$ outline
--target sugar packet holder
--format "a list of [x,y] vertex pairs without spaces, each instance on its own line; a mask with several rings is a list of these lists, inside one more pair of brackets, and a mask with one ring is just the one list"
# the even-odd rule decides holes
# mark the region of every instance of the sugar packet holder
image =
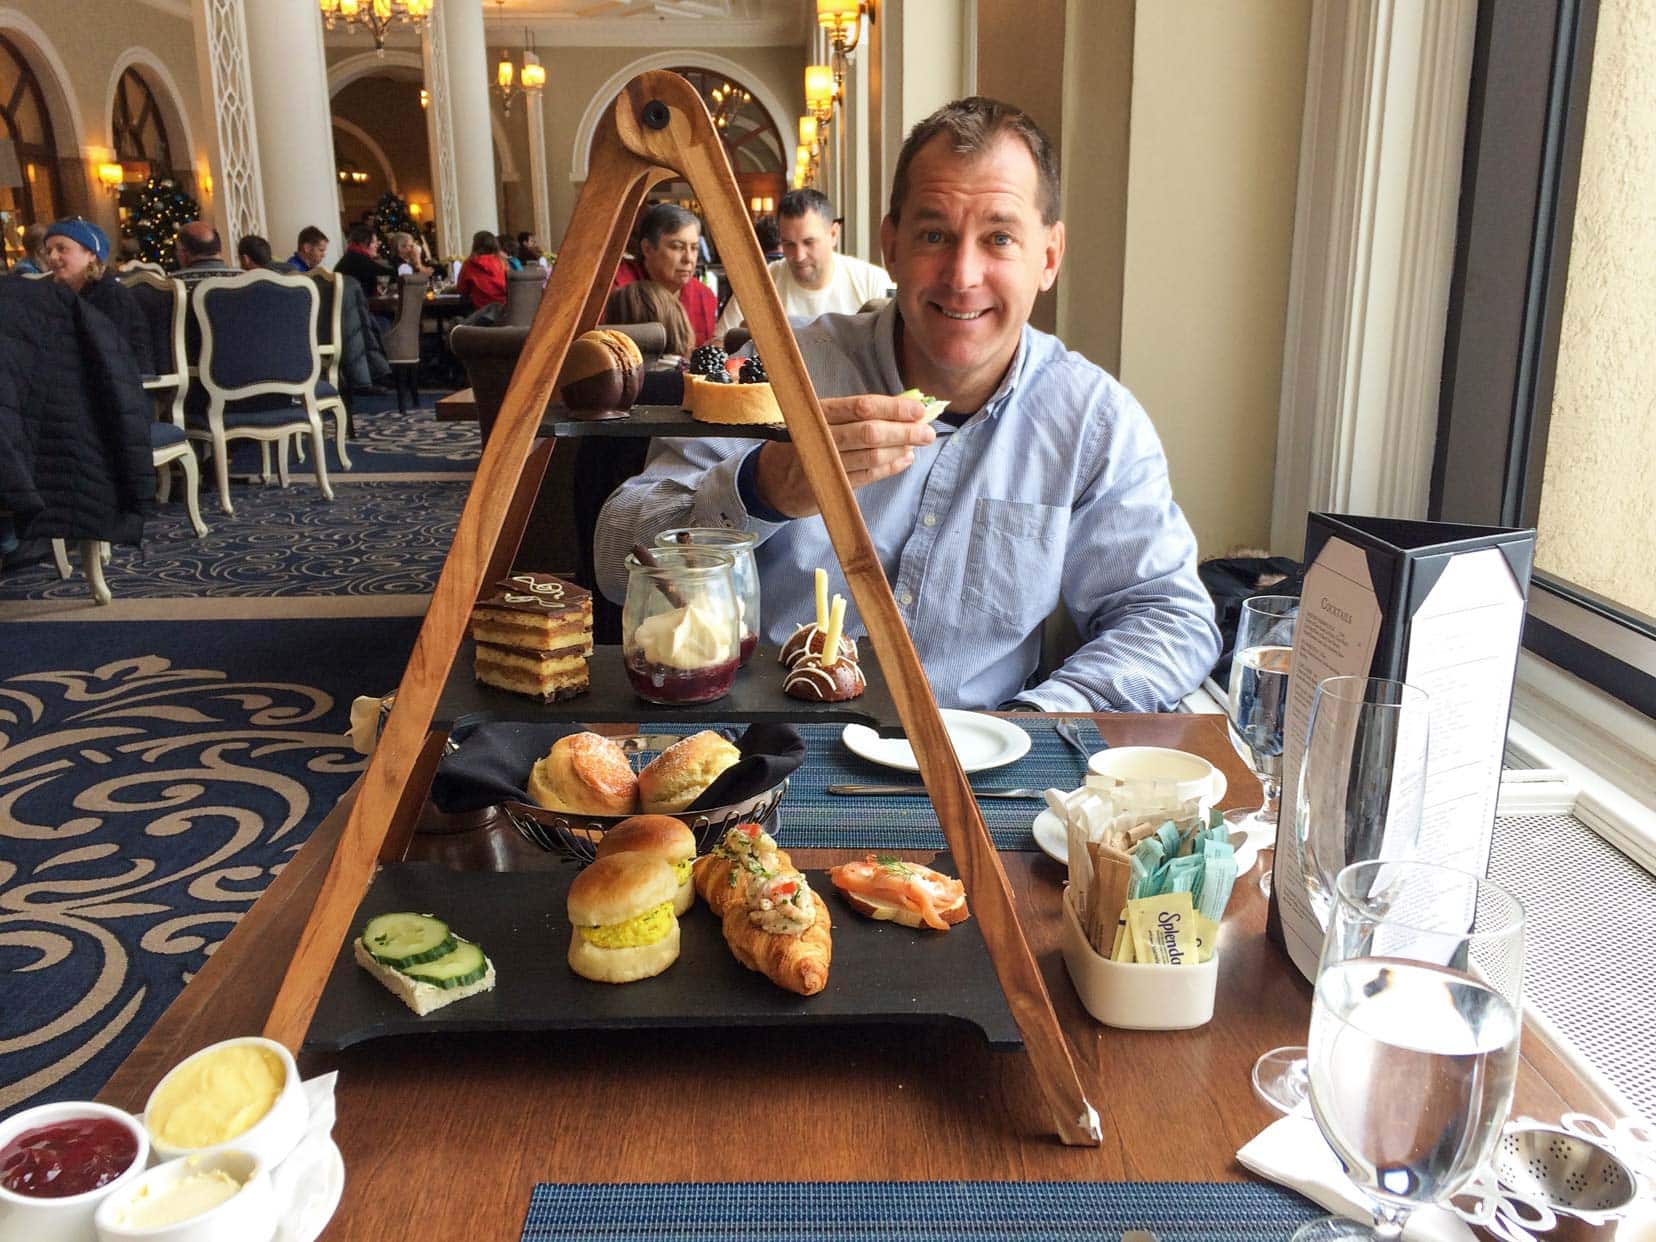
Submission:
[[1098,953],[1089,941],[1075,912],[1072,885],[1063,894],[1062,952],[1077,993],[1089,1014],[1104,1025],[1131,1030],[1178,1030],[1202,1026],[1212,1018],[1217,988],[1218,954],[1211,954],[1206,961],[1166,964],[1154,962],[1116,962]]

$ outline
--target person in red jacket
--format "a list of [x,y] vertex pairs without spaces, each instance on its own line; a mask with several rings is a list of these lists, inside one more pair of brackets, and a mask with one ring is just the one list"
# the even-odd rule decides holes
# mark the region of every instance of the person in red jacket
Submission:
[[492,304],[505,304],[507,296],[506,266],[495,234],[486,230],[475,232],[470,256],[461,266],[454,289],[467,298],[477,312]]
[[696,346],[712,339],[718,312],[717,297],[704,283],[694,278],[699,253],[701,223],[695,214],[674,204],[658,203],[646,209],[640,217],[638,228],[637,258],[622,260],[613,285],[617,289],[641,279],[651,279],[667,286],[676,293],[690,323]]

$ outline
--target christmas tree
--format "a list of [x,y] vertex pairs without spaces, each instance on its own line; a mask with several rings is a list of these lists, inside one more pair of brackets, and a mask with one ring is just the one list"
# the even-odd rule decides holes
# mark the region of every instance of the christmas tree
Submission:
[[176,240],[180,226],[200,217],[199,204],[172,179],[151,176],[143,186],[131,192],[131,201],[123,204],[127,209],[127,230],[144,261],[169,265],[174,261]]
[[388,189],[380,197],[374,209],[375,224],[382,255],[390,255],[394,253],[389,241],[390,234],[396,232],[406,232],[418,239],[423,235],[403,200],[394,192]]

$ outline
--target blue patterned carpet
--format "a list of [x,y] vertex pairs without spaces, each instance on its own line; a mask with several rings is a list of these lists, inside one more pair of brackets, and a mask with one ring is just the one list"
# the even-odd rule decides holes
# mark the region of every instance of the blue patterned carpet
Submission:
[[28,1103],[90,1097],[364,767],[345,739],[351,698],[395,686],[419,625],[417,618],[282,621],[16,624],[0,628],[8,654],[0,688],[0,1115]]
[[[356,472],[473,472],[481,455],[481,442],[476,422],[436,422],[432,406],[433,394],[422,394],[423,409],[399,415],[394,397],[359,397],[355,423],[356,439],[347,444]],[[332,470],[336,462],[330,450],[329,465]]]
[[[170,505],[148,523],[142,548],[116,547],[104,575],[116,600],[169,598],[418,595],[432,592],[467,494],[467,477],[450,482],[356,482],[335,484],[335,500],[326,502],[311,483],[297,480],[290,487],[234,485],[235,517],[227,517],[203,497],[203,517],[210,529],[205,539],[194,538],[180,505]],[[49,562],[7,572],[0,580],[0,608],[8,600],[86,601],[89,592],[75,557],[76,573],[64,581]]]

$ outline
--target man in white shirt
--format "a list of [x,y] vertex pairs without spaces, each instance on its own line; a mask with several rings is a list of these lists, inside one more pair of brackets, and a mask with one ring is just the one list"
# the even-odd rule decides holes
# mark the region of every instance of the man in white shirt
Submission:
[[[784,195],[776,211],[784,258],[768,265],[786,313],[795,321],[807,321],[827,313],[856,314],[868,300],[887,296],[893,284],[884,269],[836,251],[841,231],[829,199],[817,189],[794,189]],[[721,340],[725,332],[745,322],[734,296],[730,297],[716,325],[714,339]]]

